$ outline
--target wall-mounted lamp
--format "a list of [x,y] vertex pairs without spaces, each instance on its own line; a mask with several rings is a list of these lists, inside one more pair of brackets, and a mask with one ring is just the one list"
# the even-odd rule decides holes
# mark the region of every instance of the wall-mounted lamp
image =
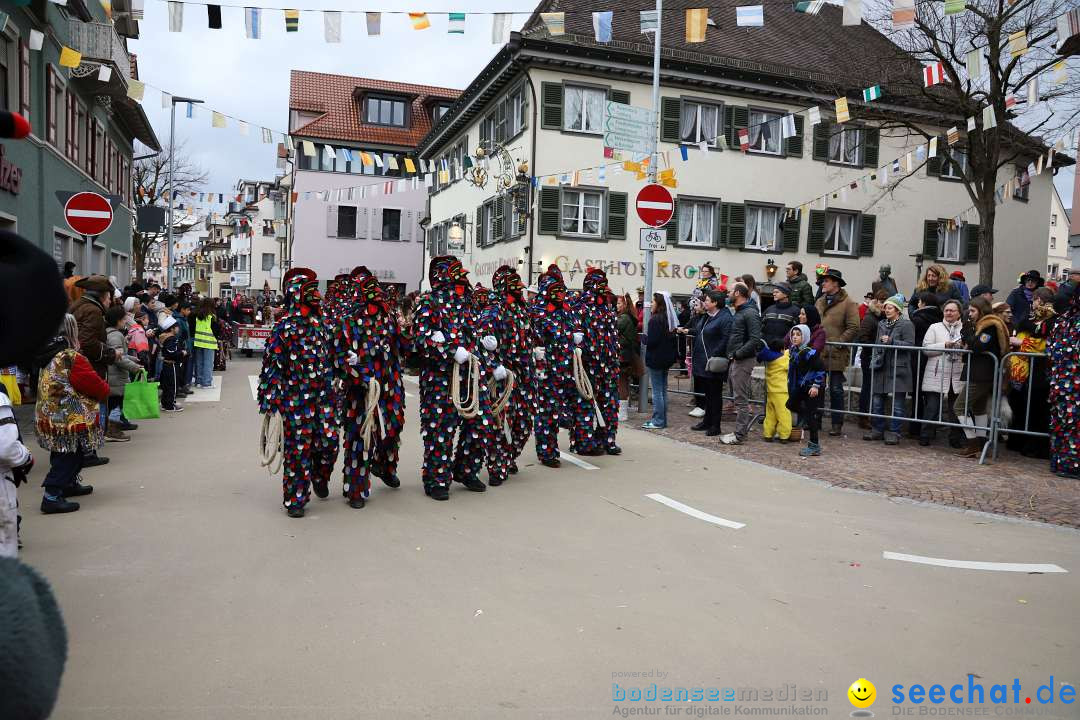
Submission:
[[772,258],[768,258],[765,269],[768,280],[772,280],[775,275],[777,271],[778,267],[774,262]]

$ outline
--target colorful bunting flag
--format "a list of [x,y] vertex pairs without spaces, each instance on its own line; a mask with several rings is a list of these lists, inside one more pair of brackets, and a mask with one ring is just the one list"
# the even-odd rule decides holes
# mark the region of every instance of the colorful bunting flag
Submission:
[[697,43],[704,42],[706,33],[708,14],[708,9],[687,9],[685,12],[685,39],[687,43]]
[[844,0],[843,11],[843,17],[842,24],[845,26],[856,26],[861,24],[863,15],[862,0]]
[[947,141],[949,146],[955,145],[959,141],[960,135],[959,129],[955,125],[947,130]]
[[381,12],[365,12],[367,36],[377,36],[381,34]]
[[657,12],[656,10],[643,10],[639,12],[640,31],[641,33],[652,32],[656,30],[658,25]]
[[342,31],[342,15],[340,11],[323,11],[324,27],[324,40],[328,43],[340,43]]
[[740,148],[744,153],[748,152],[750,144],[749,139],[749,134],[747,128],[741,128],[738,132],[738,136]]
[[81,63],[82,56],[80,52],[65,46],[62,47],[59,59],[59,64],[64,67],[77,68]]
[[982,119],[983,131],[985,131],[997,127],[996,114],[993,105],[988,105],[983,108]]
[[927,87],[944,82],[944,76],[945,76],[943,64],[939,60],[923,66],[923,75],[924,87]]
[[820,108],[816,106],[808,109],[807,114],[811,127],[818,124],[821,122]]
[[464,34],[465,30],[465,22],[466,18],[465,13],[457,12],[451,12],[448,16],[448,34]]
[[850,120],[850,116],[848,104],[848,100],[846,97],[836,98],[835,105],[836,122],[843,123]]
[[1021,30],[1014,33],[1009,34],[1008,38],[1009,46],[1010,56],[1014,58],[1025,54],[1029,51],[1026,30]]
[[97,78],[98,82],[107,83],[110,81],[112,75],[112,71],[111,67],[105,64],[101,64],[98,68]]
[[796,136],[796,128],[795,119],[793,114],[785,114],[782,119],[781,124],[781,134],[782,140]]
[[983,71],[983,64],[981,51],[976,49],[967,53],[965,57],[966,72],[971,80],[977,80],[982,77]]
[[237,124],[240,135],[245,136],[249,135],[249,127],[247,122],[238,120],[234,122]]
[[285,29],[287,33],[292,32],[298,32],[300,14],[298,9],[284,9],[285,25]]
[[261,9],[256,7],[244,7],[245,30],[245,34],[248,39],[261,39]]
[[312,158],[317,157],[316,149],[313,142],[306,140],[301,141],[301,146],[303,150],[305,156],[312,157]]
[[592,15],[595,38],[597,42],[604,43],[609,43],[612,39],[612,11],[604,11],[602,12],[593,12]]
[[169,0],[168,4],[169,32],[182,32],[183,23],[184,3],[173,0]]
[[261,127],[261,137],[263,143],[273,143],[272,132],[269,128]]
[[207,6],[208,28],[216,30],[222,29],[222,25],[221,6],[218,4],[208,4]]
[[512,15],[511,13],[494,13],[492,17],[492,44],[499,45],[504,45],[509,41]]
[[404,159],[405,170],[410,174],[416,174],[416,167],[412,159],[406,156]]
[[879,84],[874,86],[870,87],[863,90],[863,98],[864,102],[869,102],[875,100],[880,99],[882,94]]
[[967,131],[970,133],[976,131],[976,118],[973,116],[967,118]]
[[29,33],[28,45],[30,50],[35,51],[39,51],[43,48],[44,33],[35,29],[31,29]]
[[1005,99],[1005,105],[1006,109],[1011,109],[1016,105],[1017,101],[1016,97],[1012,95],[1008,95]]
[[145,83],[131,78],[127,79],[128,87],[127,93],[128,97],[138,102],[142,102],[145,92]]
[[795,11],[797,12],[815,15],[819,14],[820,11],[824,5],[824,0],[798,0],[795,4]]
[[549,12],[545,13],[541,13],[541,18],[550,36],[557,37],[565,34],[565,13],[561,12]]
[[893,0],[893,4],[892,17],[894,29],[905,29],[914,27],[916,14],[915,7],[915,0]]
[[226,128],[227,125],[226,118],[223,114],[216,111],[212,111],[211,126],[214,128]]
[[415,30],[423,30],[430,27],[430,22],[427,16],[426,12],[409,12],[408,15],[412,24],[412,28]]
[[1039,101],[1040,92],[1039,85],[1038,76],[1034,76],[1027,84],[1027,105],[1029,109],[1035,106]]
[[1067,64],[1065,60],[1061,60],[1053,65],[1054,73],[1054,81],[1056,85],[1064,84],[1067,80]]
[[194,117],[195,109],[194,103],[187,102],[185,112],[186,118],[190,119]]
[[736,25],[742,27],[759,27],[764,26],[763,5],[752,5],[748,6],[742,6],[736,7]]

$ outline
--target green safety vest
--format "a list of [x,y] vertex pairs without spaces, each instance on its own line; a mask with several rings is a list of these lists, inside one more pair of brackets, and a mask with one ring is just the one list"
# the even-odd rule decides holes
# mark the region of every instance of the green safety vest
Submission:
[[203,319],[196,318],[194,338],[194,344],[196,348],[213,349],[217,350],[218,344],[212,330],[211,324],[212,322],[210,315]]

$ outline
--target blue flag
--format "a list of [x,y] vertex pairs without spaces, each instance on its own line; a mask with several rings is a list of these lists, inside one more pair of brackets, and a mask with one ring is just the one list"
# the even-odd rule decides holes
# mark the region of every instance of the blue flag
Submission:
[[603,43],[611,42],[612,38],[612,11],[593,12],[593,21],[595,36],[597,41]]

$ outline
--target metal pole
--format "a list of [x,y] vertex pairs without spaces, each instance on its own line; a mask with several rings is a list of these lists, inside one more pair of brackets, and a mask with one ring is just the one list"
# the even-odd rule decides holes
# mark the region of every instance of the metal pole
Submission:
[[175,128],[175,117],[176,103],[174,98],[171,104],[169,151],[168,203],[167,224],[167,274],[165,280],[165,284],[169,290],[173,289],[174,270],[173,265],[173,204],[174,150]]
[[[649,181],[654,184],[657,178],[660,90],[660,66],[662,11],[662,0],[656,0],[656,29],[654,35],[653,79],[652,88],[652,106],[654,117],[654,125],[652,137],[652,150],[649,167]],[[645,278],[643,305],[643,329],[647,332],[650,316],[651,304],[653,293],[654,267],[654,252],[650,250],[644,250]],[[640,380],[638,410],[644,413],[647,409],[647,397],[650,385],[648,372]],[[644,346],[641,352],[644,356]]]

